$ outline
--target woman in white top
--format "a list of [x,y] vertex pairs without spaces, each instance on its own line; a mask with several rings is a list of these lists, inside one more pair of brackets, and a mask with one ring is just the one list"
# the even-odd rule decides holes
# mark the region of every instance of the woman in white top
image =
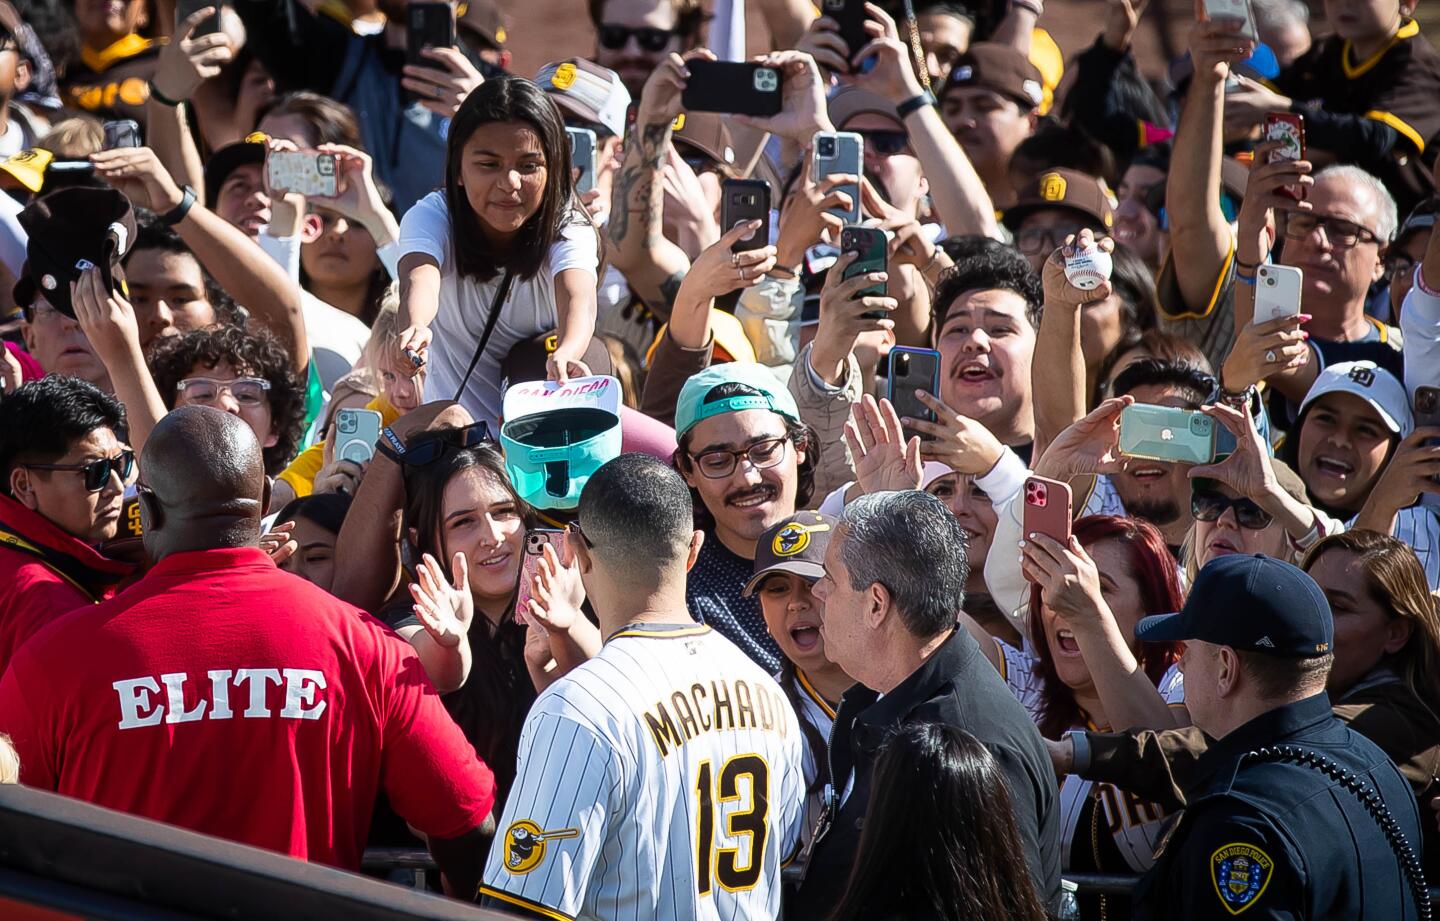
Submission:
[[407,212],[401,223],[401,303],[397,325],[403,330],[387,361],[395,371],[412,375],[420,363],[428,363],[427,398],[451,399],[459,392],[505,274],[511,275],[511,287],[488,342],[459,399],[476,419],[496,423],[500,409],[501,363],[514,344],[554,328],[558,342],[548,365],[550,379],[562,380],[589,373],[579,359],[592,337],[596,315],[598,234],[574,199],[569,144],[559,112],[541,88],[524,78],[504,77],[487,81],[467,97],[449,128],[445,189],[426,196]]

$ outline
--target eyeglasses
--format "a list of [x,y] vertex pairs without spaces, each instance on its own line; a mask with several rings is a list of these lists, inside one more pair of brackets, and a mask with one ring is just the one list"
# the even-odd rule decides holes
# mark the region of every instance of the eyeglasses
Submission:
[[1287,238],[1298,240],[1308,238],[1319,227],[1323,228],[1326,238],[1331,245],[1337,248],[1349,248],[1362,243],[1378,242],[1378,237],[1375,233],[1360,225],[1344,219],[1297,211],[1286,211],[1285,216],[1285,226],[1284,231]]
[[567,532],[574,534],[587,549],[593,549],[594,544],[583,531],[578,520],[569,522],[566,528]]
[[893,156],[905,152],[909,147],[908,131],[873,130],[855,132],[861,135],[868,147],[876,154],[882,156]]
[[177,392],[185,395],[186,402],[213,407],[219,400],[222,392],[228,392],[241,407],[254,407],[264,405],[267,399],[266,394],[271,388],[270,382],[261,378],[248,377],[225,381],[208,378],[190,378],[179,381],[176,386]]
[[718,479],[730,476],[736,468],[739,460],[743,458],[756,469],[767,469],[775,466],[783,460],[788,437],[783,436],[758,442],[744,449],[738,450],[717,450],[691,456],[701,473],[707,478]]
[[1072,230],[1045,228],[1028,228],[1016,236],[1016,245],[1023,254],[1032,255],[1043,253],[1048,254],[1063,244],[1067,236],[1079,234],[1081,228],[1076,228]]
[[1214,491],[1198,490],[1192,493],[1191,509],[1193,518],[1198,521],[1211,522],[1218,520],[1224,513],[1226,509],[1233,509],[1237,523],[1243,528],[1249,530],[1263,530],[1271,524],[1273,517],[1250,499],[1244,498],[1232,499]]
[[1383,263],[1385,276],[1392,281],[1413,272],[1416,262],[1407,255],[1397,253],[1386,258]]
[[630,28],[626,26],[613,24],[601,24],[598,31],[599,43],[605,48],[611,50],[619,50],[625,47],[632,35],[642,50],[654,53],[664,51],[677,33],[675,29],[667,30],[651,27]]
[[118,475],[122,483],[127,481],[134,469],[135,453],[128,449],[113,457],[100,459],[82,464],[28,464],[20,465],[28,469],[51,471],[83,471],[85,488],[89,492],[100,492],[110,481],[112,474]]
[[466,449],[493,442],[486,421],[479,421],[460,428],[420,433],[411,444],[404,446],[403,451],[396,452],[401,463],[412,468],[427,465],[442,457],[449,448]]

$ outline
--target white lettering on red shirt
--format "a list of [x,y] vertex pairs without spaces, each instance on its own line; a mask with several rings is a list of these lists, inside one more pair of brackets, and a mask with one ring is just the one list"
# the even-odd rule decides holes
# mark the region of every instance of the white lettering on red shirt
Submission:
[[[229,720],[235,716],[230,703],[231,685],[239,689],[248,685],[248,704],[242,717],[319,720],[329,706],[322,693],[329,687],[324,673],[314,669],[288,668],[242,668],[210,670],[204,674],[210,686],[209,700],[199,695],[193,707],[187,709],[185,691],[191,675],[180,672],[115,681],[112,685],[117,694],[120,712],[119,730],[205,720]],[[284,704],[277,712],[270,707],[267,698],[271,683],[284,689]]]

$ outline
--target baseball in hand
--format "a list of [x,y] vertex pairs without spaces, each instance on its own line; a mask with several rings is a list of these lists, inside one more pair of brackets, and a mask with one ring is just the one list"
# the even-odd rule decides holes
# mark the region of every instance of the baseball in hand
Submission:
[[1113,264],[1111,254],[1093,244],[1086,248],[1078,250],[1065,260],[1065,274],[1068,281],[1077,289],[1087,291],[1096,289],[1110,278]]

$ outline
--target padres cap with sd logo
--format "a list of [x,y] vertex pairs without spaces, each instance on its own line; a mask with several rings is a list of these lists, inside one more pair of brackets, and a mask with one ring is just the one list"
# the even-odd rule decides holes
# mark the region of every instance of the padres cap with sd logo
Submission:
[[754,574],[742,591],[742,597],[749,597],[768,576],[777,573],[791,573],[812,583],[824,576],[824,556],[838,519],[812,511],[803,511],[789,517],[766,531],[757,542]]

